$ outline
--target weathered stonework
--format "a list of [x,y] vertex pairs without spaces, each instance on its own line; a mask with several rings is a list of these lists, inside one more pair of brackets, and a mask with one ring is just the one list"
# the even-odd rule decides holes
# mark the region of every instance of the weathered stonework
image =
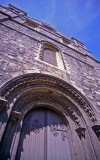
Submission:
[[[43,105],[43,103],[48,106],[49,104],[53,108],[55,103],[56,109],[59,108],[59,112],[61,111],[67,113],[66,115],[72,119],[75,123],[70,122],[74,129],[75,133],[73,131],[74,137],[77,133],[82,142],[84,147],[83,148],[84,152],[86,152],[86,157],[84,158],[77,156],[71,159],[79,160],[84,159],[91,160],[91,156],[95,160],[99,160],[100,156],[99,149],[98,150],[99,144],[98,139],[100,139],[99,135],[100,133],[100,71],[100,62],[96,60],[93,56],[84,46],[84,44],[73,38],[63,37],[63,35],[54,29],[50,26],[42,22],[32,19],[27,16],[26,12],[20,10],[13,6],[10,5],[7,7],[0,6],[0,97],[0,107],[1,115],[0,113],[1,126],[2,130],[1,131],[0,138],[1,140],[5,130],[7,122],[9,125],[8,118],[14,122],[19,123],[20,116],[24,116],[23,112],[32,108],[30,103],[33,103],[33,106]],[[61,54],[64,66],[64,69],[61,69],[48,63],[43,61],[40,57],[41,50],[41,46],[43,42],[47,42],[52,44],[59,49]],[[90,149],[92,155],[88,155],[89,151],[84,149],[85,145],[87,146],[87,143],[94,145]],[[27,20],[34,22],[36,25],[31,26],[27,24]],[[92,143],[87,141],[90,133],[91,134]],[[11,159],[15,159],[15,154],[13,149],[11,157]],[[86,125],[83,119],[87,120],[87,126]],[[95,141],[95,133],[98,137]],[[4,111],[6,107],[7,115]],[[58,106],[63,105],[62,109]],[[5,122],[3,126],[3,124],[3,117]],[[3,154],[1,151],[1,155],[3,158]],[[25,107],[29,105],[30,104],[29,108]],[[81,118],[82,113],[84,118]],[[88,129],[89,135],[87,132],[87,127]],[[80,147],[82,145],[79,141]],[[69,104],[72,104],[71,108]],[[65,38],[65,41],[62,39]],[[93,147],[94,149],[92,154]],[[19,139],[17,136],[17,140]]]

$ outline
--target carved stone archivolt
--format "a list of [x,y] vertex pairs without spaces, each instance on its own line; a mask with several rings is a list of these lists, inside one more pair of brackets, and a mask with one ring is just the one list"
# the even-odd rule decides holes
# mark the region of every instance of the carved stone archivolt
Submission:
[[[31,133],[29,132],[34,132],[35,136],[36,136],[43,131],[44,126],[40,120],[41,119],[32,118],[30,121],[30,118],[26,116],[28,112],[32,109],[34,109],[37,107],[41,107],[40,104],[46,105],[47,108],[53,109],[58,112],[59,112],[60,116],[65,120],[68,125],[69,129],[67,131],[67,126],[65,126],[61,123],[60,125],[56,124],[55,122],[50,124],[49,128],[51,132],[51,134],[56,140],[59,135],[61,137],[62,141],[65,141],[69,139],[69,134],[70,136],[70,140],[72,135],[76,135],[76,132],[78,136],[76,136],[77,140],[85,146],[86,146],[85,141],[89,132],[87,125],[86,126],[87,122],[86,120],[88,120],[89,127],[92,126],[93,131],[94,131],[98,138],[99,138],[99,126],[95,124],[99,118],[98,117],[98,113],[96,113],[94,109],[84,96],[79,92],[72,86],[66,82],[64,82],[64,81],[49,75],[39,74],[25,74],[27,75],[20,76],[8,82],[3,86],[0,89],[0,96],[4,98],[0,101],[1,104],[2,102],[9,108],[5,107],[4,108],[5,112],[3,113],[6,117],[6,124],[10,122],[11,126],[13,122],[13,127],[15,127],[17,135],[17,139],[19,136],[19,132],[25,132],[25,135]],[[2,133],[1,137],[3,137],[3,133],[5,132],[6,126],[2,125]],[[17,149],[16,144],[14,150]],[[19,123],[19,128],[17,128],[17,127]],[[17,140],[16,138],[16,142],[17,144]]]
[[52,90],[51,92],[47,90],[47,91],[43,89],[45,88],[41,88],[41,91],[40,88],[37,92],[36,89],[32,89],[32,92],[27,92],[27,94],[23,94],[23,96],[18,99],[17,100],[14,105],[13,109],[17,110],[18,112],[24,109],[26,105],[28,105],[32,103],[33,101],[35,105],[36,103],[40,102],[47,103],[48,105],[52,104],[50,105],[55,104],[64,107],[66,109],[67,113],[73,120],[76,124],[78,126],[80,126],[81,125],[79,115],[78,116],[79,112],[78,114],[72,107],[69,107],[68,103],[67,105],[67,101],[64,97],[60,98],[58,93],[55,92],[54,94]]
[[96,124],[92,126],[92,128],[99,140],[100,140],[100,122],[98,123],[96,123]]
[[86,128],[82,127],[78,127],[76,130],[77,133],[80,139],[85,138],[85,134]]
[[[31,89],[32,87],[36,88],[40,88],[44,86],[48,88],[53,88],[51,89],[57,90],[62,94],[60,95],[64,95],[74,103],[75,103],[76,107],[77,105],[79,109],[83,109],[84,111],[93,123],[97,121],[97,114],[94,110],[93,108],[84,96],[80,93],[72,86],[66,82],[57,78],[53,77],[49,75],[41,74],[37,74],[33,73],[35,74],[28,74],[15,78],[12,80],[8,82],[3,86],[1,87],[0,91],[0,95],[6,99],[10,104],[9,100],[16,98],[16,96],[18,96],[21,91],[26,89],[29,88]],[[73,116],[77,121],[77,118],[73,111],[69,108],[67,108],[69,111],[70,114],[71,112]],[[60,98],[60,102],[61,100],[63,98]],[[29,98],[31,97],[26,97]]]
[[5,109],[3,108],[7,108],[6,107],[8,103],[8,102],[4,97],[0,97],[0,110]]
[[12,111],[10,116],[10,120],[13,122],[16,122],[20,117],[21,113],[16,111]]

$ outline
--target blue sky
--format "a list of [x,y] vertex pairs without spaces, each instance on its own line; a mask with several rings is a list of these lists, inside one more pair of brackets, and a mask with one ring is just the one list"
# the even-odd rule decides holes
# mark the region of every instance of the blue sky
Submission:
[[83,42],[88,50],[92,52],[96,59],[100,61],[100,0],[0,0],[0,4],[6,6],[10,3],[10,4],[14,5],[19,8],[27,12],[29,17],[45,22],[52,25],[52,26],[58,30],[66,36],[70,37],[74,37]]

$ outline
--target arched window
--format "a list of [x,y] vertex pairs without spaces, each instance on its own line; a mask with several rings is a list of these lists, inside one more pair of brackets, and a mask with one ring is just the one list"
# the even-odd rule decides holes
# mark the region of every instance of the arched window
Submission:
[[57,60],[56,55],[56,51],[53,50],[48,48],[45,48],[43,54],[43,61],[44,61],[51,64],[55,66],[57,66]]
[[43,43],[41,50],[41,55],[40,53],[41,57],[40,55],[41,60],[55,66],[61,69],[64,69],[64,64],[63,63],[62,56],[58,48],[57,48],[51,44],[45,43],[44,45]]

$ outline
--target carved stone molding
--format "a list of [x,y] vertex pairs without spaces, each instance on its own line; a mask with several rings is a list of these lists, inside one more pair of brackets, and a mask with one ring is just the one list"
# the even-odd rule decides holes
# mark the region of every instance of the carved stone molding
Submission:
[[78,126],[80,126],[80,119],[78,114],[74,109],[74,108],[68,106],[67,103],[67,99],[56,97],[58,96],[57,93],[53,94],[51,90],[51,93],[49,90],[48,92],[44,91],[40,91],[36,92],[36,89],[33,93],[29,93],[27,92],[26,96],[24,93],[23,97],[22,97],[18,100],[17,101],[15,104],[14,109],[21,112],[21,110],[23,110],[26,105],[27,104],[31,104],[29,103],[35,102],[35,103],[40,101],[48,103],[48,105],[54,103],[52,104],[57,104],[65,108],[66,108],[66,110],[68,114],[73,120],[76,124]]
[[6,108],[8,102],[4,97],[0,97],[0,110],[3,110],[1,109]]
[[86,129],[82,127],[78,127],[75,131],[76,131],[80,139],[85,138],[85,133]]
[[79,118],[77,114],[73,109],[68,106],[67,108],[68,112],[72,117],[77,126],[80,126],[80,122]]
[[61,92],[61,94],[64,94],[71,99],[74,103],[78,105],[78,107],[82,108],[84,111],[88,116],[93,123],[97,121],[96,116],[95,117],[93,109],[90,104],[83,95],[72,86],[68,83],[61,80],[52,76],[43,74],[37,74],[33,73],[35,74],[28,74],[15,78],[10,82],[6,84],[6,85],[1,88],[1,96],[5,96],[7,99],[11,94],[15,93],[18,94],[18,90],[21,90],[25,88],[30,87],[30,88],[34,86],[35,87],[43,86],[48,87],[54,88],[55,89]]
[[92,126],[92,128],[99,140],[100,140],[100,124],[94,124],[96,125]]
[[21,114],[21,113],[16,111],[12,111],[11,114],[10,119],[12,122],[16,122],[19,118]]

